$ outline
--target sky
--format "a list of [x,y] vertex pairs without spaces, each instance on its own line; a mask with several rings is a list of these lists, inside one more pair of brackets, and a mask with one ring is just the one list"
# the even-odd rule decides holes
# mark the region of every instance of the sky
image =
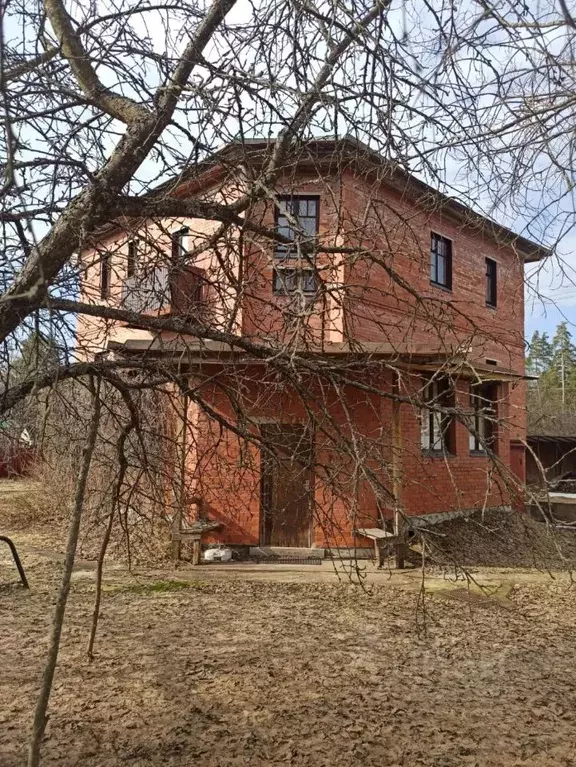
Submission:
[[546,332],[551,338],[560,322],[567,321],[569,324],[569,330],[576,339],[576,307],[574,304],[564,305],[556,305],[552,303],[545,305],[540,302],[535,302],[533,306],[528,299],[526,305],[525,328],[525,335],[528,342],[537,329],[540,333]]
[[565,321],[572,335],[576,338],[576,235],[570,233],[560,238],[556,245],[555,255],[549,259],[548,263],[544,262],[535,267],[527,266],[526,271],[525,310],[525,336],[528,341],[536,330],[553,335],[558,324]]

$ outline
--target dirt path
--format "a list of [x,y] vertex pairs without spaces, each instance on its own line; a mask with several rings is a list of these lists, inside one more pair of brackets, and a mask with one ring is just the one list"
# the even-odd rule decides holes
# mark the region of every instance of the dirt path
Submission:
[[[468,567],[465,573],[457,573],[450,567],[441,572],[438,568],[432,569],[423,576],[421,569],[413,568],[398,571],[392,568],[377,569],[371,561],[326,560],[320,565],[273,565],[248,563],[203,565],[199,568],[195,568],[186,563],[181,563],[175,568],[169,564],[161,568],[137,568],[133,575],[128,574],[123,565],[108,561],[106,565],[106,575],[127,580],[142,574],[146,577],[166,578],[167,574],[185,580],[257,581],[283,583],[358,583],[365,587],[389,585],[419,590],[423,587],[429,590],[453,586],[458,588],[469,585],[492,588],[498,585],[514,586],[523,583],[529,583],[546,585],[552,583],[571,583],[569,572],[529,568]],[[62,564],[64,560],[64,550],[50,547],[50,541],[46,536],[17,530],[5,532],[16,542],[22,561],[39,562],[46,560]],[[81,571],[86,578],[91,578],[96,565],[95,560],[76,558],[74,570]],[[7,549],[0,552],[6,565],[11,564]]]
[[[522,582],[504,597],[465,605],[432,588],[425,598],[425,614],[417,609],[417,573],[373,574],[371,593],[339,582],[326,566],[268,572],[258,565],[248,571],[237,568],[184,568],[175,573],[143,573],[133,579],[121,570],[108,570],[96,660],[88,664],[85,653],[93,596],[92,570],[80,567],[75,576],[43,754],[47,767],[109,767],[130,764],[146,767],[266,765],[356,765],[449,767],[511,765],[550,767],[576,765],[576,676],[574,665],[576,606],[568,581]],[[30,594],[14,587],[0,591],[0,766],[11,767],[23,764],[26,737],[46,643],[61,563],[29,550],[26,557],[32,588]],[[11,580],[11,569],[0,557],[0,581]],[[512,573],[516,584],[542,574]]]

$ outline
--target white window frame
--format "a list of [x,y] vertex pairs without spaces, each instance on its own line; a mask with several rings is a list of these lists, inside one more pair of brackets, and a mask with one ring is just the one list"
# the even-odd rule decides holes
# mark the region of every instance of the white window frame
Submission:
[[[433,408],[424,406],[421,410],[421,448],[423,452],[432,453],[441,453],[445,454],[450,452],[449,433],[452,426],[452,417]],[[436,379],[427,383],[424,392],[424,400],[431,405],[445,406],[444,400],[448,394],[450,384],[444,379]]]
[[[470,418],[469,441],[469,449],[470,453],[478,453],[485,454],[488,447],[492,448],[495,437],[495,425],[496,409],[494,391],[494,384],[486,383],[479,383],[470,385],[470,399],[472,410]],[[482,395],[482,389],[490,385],[492,389],[490,400]]]

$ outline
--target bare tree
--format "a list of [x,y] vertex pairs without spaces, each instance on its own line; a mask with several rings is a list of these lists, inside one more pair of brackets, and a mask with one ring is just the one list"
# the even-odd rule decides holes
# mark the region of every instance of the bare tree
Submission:
[[[404,541],[408,505],[424,498],[422,512],[442,509],[448,495],[454,511],[470,511],[461,472],[452,468],[450,439],[481,459],[473,507],[482,510],[512,505],[522,493],[522,480],[511,470],[510,435],[524,435],[523,352],[523,261],[547,256],[548,251],[484,216],[504,200],[524,200],[544,156],[550,173],[571,170],[571,143],[549,132],[571,104],[569,77],[573,24],[569,10],[518,13],[517,8],[412,2],[396,9],[388,0],[346,0],[337,4],[275,0],[271,2],[121,2],[88,4],[49,0],[3,4],[1,28],[0,75],[3,114],[2,265],[0,335],[3,343],[1,411],[8,414],[42,396],[37,437],[46,455],[74,429],[72,465],[81,467],[71,519],[69,555],[36,719],[29,764],[37,764],[80,519],[100,535],[96,598],[88,654],[94,654],[104,560],[116,530],[130,562],[143,540],[142,527],[163,520],[166,529],[218,507],[230,526],[246,524],[237,509],[272,503],[272,491],[261,475],[275,478],[288,461],[297,466],[287,493],[315,493],[315,524],[325,540],[350,545],[352,531],[376,521]],[[487,249],[489,262],[503,254],[503,296],[496,313],[496,293],[484,296],[484,257],[475,279],[482,295],[453,293],[448,240],[439,227]],[[57,351],[57,363],[13,375],[26,339],[43,335]],[[98,430],[98,454],[82,463],[77,445],[90,422],[91,455]],[[97,379],[99,420],[77,388]],[[278,411],[289,414],[290,430],[277,429]],[[453,170],[455,163],[469,171],[465,185]],[[565,45],[551,44],[555,32],[565,35]],[[545,98],[550,83],[557,83],[551,104]],[[351,570],[362,577],[362,566],[352,558]],[[431,248],[436,270],[430,287]]]

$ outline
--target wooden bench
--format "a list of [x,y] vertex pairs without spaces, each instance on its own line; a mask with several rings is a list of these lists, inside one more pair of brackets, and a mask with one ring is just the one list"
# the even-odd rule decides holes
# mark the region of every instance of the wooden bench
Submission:
[[201,545],[202,535],[218,529],[222,527],[222,523],[205,519],[200,519],[189,524],[185,519],[179,517],[174,524],[172,534],[172,557],[174,561],[179,561],[181,557],[181,548],[182,540],[187,539],[192,540],[193,545],[192,566],[198,566],[201,562]]
[[403,545],[404,541],[403,537],[379,528],[361,528],[353,530],[355,535],[362,536],[372,540],[374,544],[375,556],[378,568],[382,568],[384,563],[384,546],[396,546]]

